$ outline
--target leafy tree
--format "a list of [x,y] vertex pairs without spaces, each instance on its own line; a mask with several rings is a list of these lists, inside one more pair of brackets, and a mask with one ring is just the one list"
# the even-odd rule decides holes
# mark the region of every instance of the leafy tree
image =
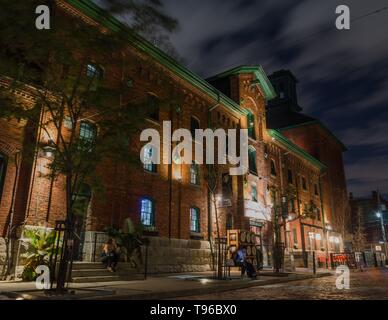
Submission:
[[[103,4],[107,10],[106,14],[127,15],[132,18],[132,28],[112,32],[98,25],[91,24],[66,13],[56,5],[59,1],[47,0],[14,1],[4,0],[1,5],[8,10],[0,11],[0,73],[8,82],[8,87],[0,89],[0,100],[1,104],[0,117],[25,119],[38,133],[39,148],[29,153],[43,152],[50,155],[50,173],[48,177],[52,179],[62,175],[65,179],[66,207],[66,225],[71,231],[75,218],[77,195],[85,182],[95,185],[99,184],[98,168],[102,161],[109,161],[113,164],[121,163],[128,165],[134,164],[134,156],[131,152],[131,137],[140,129],[139,125],[147,113],[146,103],[135,101],[131,95],[131,84],[126,77],[135,62],[124,52],[128,42],[126,33],[141,30],[147,26],[172,31],[176,26],[176,21],[161,12],[161,2],[156,0],[138,2],[134,1],[104,0]],[[52,25],[50,30],[36,30],[35,25],[35,7],[46,3],[51,9]],[[66,278],[67,266],[71,253],[70,249],[63,250],[57,287],[62,290]],[[23,105],[14,95],[15,90],[26,89],[27,85],[36,97],[34,105]],[[72,232],[67,232],[64,238],[64,247],[73,238]],[[105,70],[117,70],[118,76],[115,80],[114,75],[105,75]]]

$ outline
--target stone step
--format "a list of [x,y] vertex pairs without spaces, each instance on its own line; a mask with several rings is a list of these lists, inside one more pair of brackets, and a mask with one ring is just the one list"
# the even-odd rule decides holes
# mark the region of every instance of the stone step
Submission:
[[75,283],[88,283],[103,282],[122,281],[121,277],[118,275],[114,275],[116,274],[109,273],[109,275],[96,276],[84,277],[86,276],[78,277],[72,277],[72,282]]
[[98,276],[111,275],[111,271],[110,273],[107,269],[78,269],[74,270],[73,268],[72,273],[72,277],[87,277]]
[[72,268],[73,270],[96,269],[106,269],[104,265],[100,262],[73,262],[73,266]]

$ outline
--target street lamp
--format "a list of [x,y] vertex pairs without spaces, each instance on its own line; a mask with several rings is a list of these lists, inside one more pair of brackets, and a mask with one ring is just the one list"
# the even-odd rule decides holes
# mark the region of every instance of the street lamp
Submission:
[[381,218],[382,216],[380,212],[377,212],[376,214],[377,218]]

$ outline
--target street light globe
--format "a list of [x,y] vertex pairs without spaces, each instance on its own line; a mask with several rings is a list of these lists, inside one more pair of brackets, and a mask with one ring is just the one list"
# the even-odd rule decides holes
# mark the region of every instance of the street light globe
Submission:
[[381,218],[381,213],[379,212],[377,212],[376,215],[378,218]]

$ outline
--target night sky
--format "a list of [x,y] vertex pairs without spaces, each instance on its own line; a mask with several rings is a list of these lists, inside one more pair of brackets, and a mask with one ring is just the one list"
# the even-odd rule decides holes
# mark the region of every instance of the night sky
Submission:
[[[388,10],[357,20],[357,17],[388,6],[388,0],[355,0],[351,1],[337,0],[255,0],[164,0],[166,11],[179,20],[180,26],[179,30],[171,36],[171,40],[186,66],[203,77],[207,77],[235,66],[247,64],[261,64],[268,75],[279,69],[290,69],[299,80],[298,91],[300,104],[306,113],[319,118],[342,140],[349,149],[345,154],[346,173],[348,181],[348,191],[360,196],[369,194],[372,189],[379,188],[382,193],[388,194],[388,26]],[[335,8],[341,4],[349,5],[351,12],[351,19],[355,19],[349,31],[338,31],[335,27]]]
[[[268,75],[279,69],[290,69],[299,80],[298,90],[299,104],[303,107],[304,112],[320,119],[340,138],[349,149],[345,154],[346,173],[348,181],[348,191],[360,196],[367,195],[378,187],[382,193],[388,194],[388,108],[388,10],[360,19],[356,18],[388,6],[388,0],[234,0],[164,0],[165,12],[179,20],[180,28],[170,36],[171,41],[183,62],[188,68],[205,78],[236,66],[248,64],[261,64]],[[336,6],[343,4],[350,6],[352,23],[351,30],[340,31],[335,28]]]

